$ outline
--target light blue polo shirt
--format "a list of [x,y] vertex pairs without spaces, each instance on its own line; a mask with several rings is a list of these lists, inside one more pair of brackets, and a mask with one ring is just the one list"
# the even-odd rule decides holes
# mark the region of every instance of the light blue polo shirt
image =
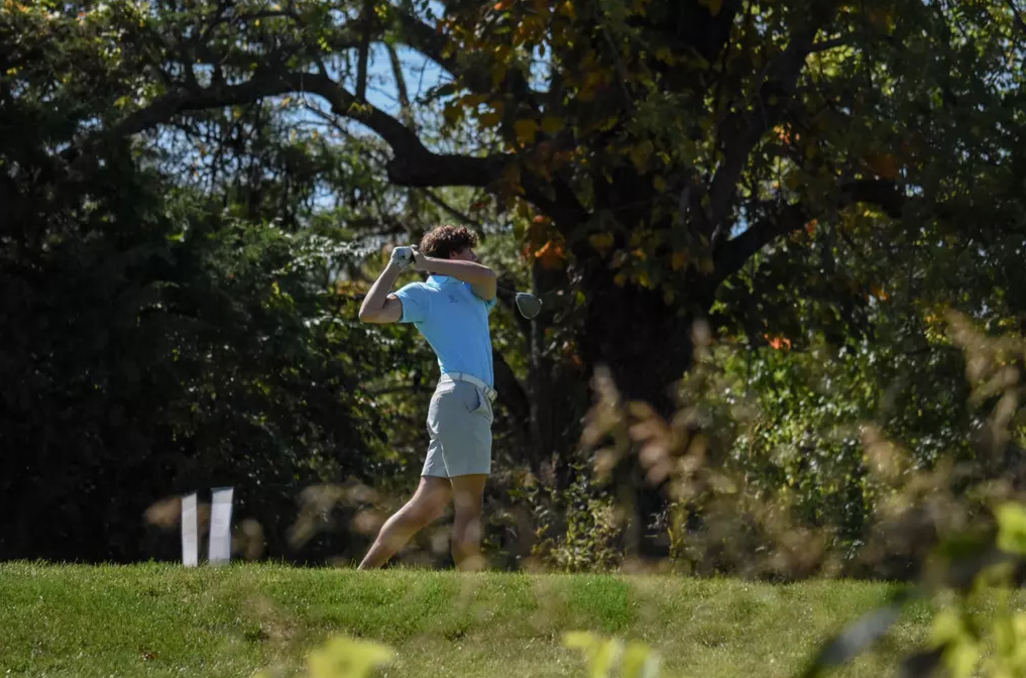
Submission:
[[470,374],[494,388],[492,353],[488,320],[488,314],[495,305],[496,299],[486,302],[474,294],[470,285],[452,277],[432,275],[427,282],[409,283],[394,293],[402,302],[401,323],[413,323],[435,351],[442,374],[457,372]]

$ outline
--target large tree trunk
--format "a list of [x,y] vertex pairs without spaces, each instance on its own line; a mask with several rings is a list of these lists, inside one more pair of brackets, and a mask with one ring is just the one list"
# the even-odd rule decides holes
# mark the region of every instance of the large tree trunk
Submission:
[[[623,402],[642,401],[652,406],[661,417],[670,420],[678,408],[677,385],[691,365],[693,353],[693,323],[704,316],[708,305],[702,302],[701,286],[694,287],[695,307],[667,306],[661,293],[633,286],[619,287],[605,276],[589,281],[590,294],[581,339],[581,348],[589,376],[601,365],[609,370]],[[628,520],[626,527],[626,555],[645,559],[662,558],[668,555],[665,530],[652,528],[654,518],[666,509],[664,488],[647,482],[637,456],[632,454],[623,460],[613,474],[617,499],[626,509]]]
[[609,281],[595,281],[589,300],[580,342],[584,361],[590,374],[600,365],[608,367],[624,400],[641,400],[649,403],[664,417],[671,416],[677,405],[672,388],[689,367],[692,353],[691,327],[693,315],[679,313],[677,308],[666,306],[661,293],[632,286],[619,287]]

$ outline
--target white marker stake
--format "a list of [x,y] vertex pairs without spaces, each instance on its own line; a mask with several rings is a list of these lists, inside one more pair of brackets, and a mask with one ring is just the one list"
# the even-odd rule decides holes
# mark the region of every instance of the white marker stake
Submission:
[[215,488],[212,492],[212,500],[209,545],[209,563],[214,564],[224,564],[230,562],[231,542],[231,522],[233,487]]
[[196,567],[198,563],[198,530],[197,497],[196,492],[182,498],[182,511],[181,515],[182,529],[182,562],[184,567]]

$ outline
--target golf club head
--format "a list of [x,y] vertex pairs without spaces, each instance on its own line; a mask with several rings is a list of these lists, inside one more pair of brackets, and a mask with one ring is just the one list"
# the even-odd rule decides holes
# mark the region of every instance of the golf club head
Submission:
[[541,300],[537,297],[528,293],[518,292],[515,297],[515,303],[522,316],[529,320],[535,318],[541,312],[542,304]]

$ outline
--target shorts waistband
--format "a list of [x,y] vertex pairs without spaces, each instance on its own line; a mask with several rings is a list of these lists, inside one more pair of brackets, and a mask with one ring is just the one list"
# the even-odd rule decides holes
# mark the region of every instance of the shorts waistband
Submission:
[[497,397],[497,392],[483,381],[472,375],[464,373],[450,372],[441,375],[438,384],[458,381],[462,381],[473,385],[482,391],[485,396],[490,402],[494,402]]

